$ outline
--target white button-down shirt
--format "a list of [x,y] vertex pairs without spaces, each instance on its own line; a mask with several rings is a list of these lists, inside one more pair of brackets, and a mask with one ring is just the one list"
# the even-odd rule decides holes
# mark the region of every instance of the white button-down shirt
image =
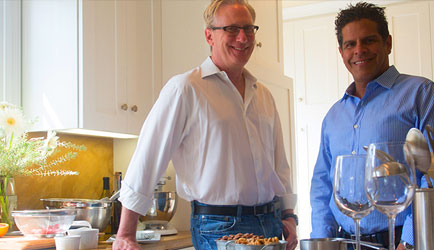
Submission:
[[140,214],[145,214],[152,203],[154,187],[167,168],[169,161],[172,160],[177,176],[177,191],[179,196],[189,201],[196,200],[203,203],[214,205],[257,205],[271,201],[276,196],[282,197],[283,208],[294,208],[296,201],[296,195],[292,193],[291,172],[285,155],[280,120],[271,93],[245,69],[243,73],[245,78],[245,98],[243,99],[224,71],[220,71],[208,56],[201,66],[183,74],[173,77],[165,86],[143,125],[135,152],[131,160],[121,189],[120,200],[123,206]]

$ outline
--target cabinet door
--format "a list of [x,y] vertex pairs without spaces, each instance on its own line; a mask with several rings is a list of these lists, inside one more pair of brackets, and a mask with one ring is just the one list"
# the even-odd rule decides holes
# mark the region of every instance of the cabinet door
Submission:
[[138,135],[144,120],[152,106],[159,90],[155,90],[154,83],[160,81],[161,70],[158,63],[160,59],[160,38],[156,33],[160,32],[158,20],[158,1],[150,1],[132,0],[130,1],[83,1],[83,58],[82,62],[83,76],[82,86],[83,91],[81,128],[92,129]]
[[423,76],[428,78],[433,79],[433,69],[431,39],[432,27],[430,27],[430,4],[431,1],[416,1],[414,2],[392,5],[386,8],[389,25],[389,30],[392,36],[392,52],[390,56],[390,63],[395,65],[401,73]]
[[279,72],[283,72],[282,32],[281,23],[282,18],[281,9],[281,0],[250,0],[249,3],[254,7],[256,14],[256,19],[255,24],[260,27],[256,35],[256,46],[247,67],[253,63],[271,70]]
[[121,108],[123,104],[127,104],[127,98],[124,76],[118,69],[117,64],[118,57],[117,24],[117,1],[98,1],[84,0],[81,7],[80,30],[80,59],[79,63],[80,67],[80,124],[79,128],[93,129],[114,132],[121,132],[126,127],[127,121],[127,113]]
[[160,47],[161,42],[156,32],[161,32],[157,17],[158,11],[153,12],[155,7],[157,11],[159,5],[158,1],[148,1],[136,0],[134,1],[118,1],[117,25],[118,29],[117,39],[118,45],[117,61],[118,77],[118,84],[126,87],[127,100],[128,109],[125,111],[128,115],[127,132],[133,134],[139,134],[141,127],[159,92],[159,88],[154,90],[161,74],[158,62],[161,56]]

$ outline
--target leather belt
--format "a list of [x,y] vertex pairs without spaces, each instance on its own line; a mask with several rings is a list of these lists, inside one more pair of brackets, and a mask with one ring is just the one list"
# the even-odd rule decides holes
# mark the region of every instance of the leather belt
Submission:
[[[389,232],[387,231],[383,231],[381,232],[375,233],[373,234],[361,235],[360,238],[361,241],[365,241],[374,243],[378,243],[383,244],[384,247],[388,247],[389,243]],[[402,232],[402,226],[398,226],[396,227],[395,228],[395,243],[396,247],[399,244]],[[341,237],[355,240],[355,236],[348,233],[342,229],[339,233]]]
[[238,216],[238,209],[241,208],[241,215],[257,215],[273,213],[279,208],[278,202],[273,201],[262,205],[254,206],[223,206],[205,205],[201,205],[194,201],[192,201],[192,210],[195,215],[213,215],[234,216]]

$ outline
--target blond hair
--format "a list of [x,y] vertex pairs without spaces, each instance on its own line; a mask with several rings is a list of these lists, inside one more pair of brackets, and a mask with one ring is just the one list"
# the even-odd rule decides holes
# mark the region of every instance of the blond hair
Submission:
[[238,4],[246,6],[251,15],[253,22],[255,22],[255,18],[256,16],[254,8],[249,4],[247,0],[213,0],[210,4],[206,9],[203,14],[206,26],[208,28],[212,27],[213,21],[214,23],[214,18],[219,8],[223,5],[234,4]]

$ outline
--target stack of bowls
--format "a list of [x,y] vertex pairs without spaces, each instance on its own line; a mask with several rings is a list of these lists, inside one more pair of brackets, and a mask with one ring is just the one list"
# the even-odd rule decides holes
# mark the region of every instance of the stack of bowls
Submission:
[[109,200],[102,200],[80,199],[56,198],[51,198],[49,199],[41,199],[43,203],[43,206],[49,209],[68,208],[75,208],[77,212],[76,215],[75,220],[85,220],[89,222],[93,228],[97,228],[101,232],[105,230],[109,223],[111,219],[113,202]]

